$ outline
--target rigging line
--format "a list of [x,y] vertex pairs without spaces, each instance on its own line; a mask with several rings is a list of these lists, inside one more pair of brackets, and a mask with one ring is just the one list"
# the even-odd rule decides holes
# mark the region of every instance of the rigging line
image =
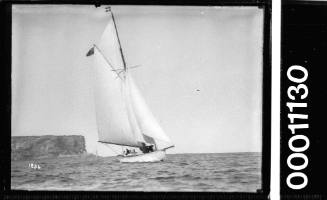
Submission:
[[116,71],[114,72],[120,71],[124,71],[124,69],[116,69],[114,70],[114,69],[110,71]]
[[[126,74],[127,72],[127,70],[133,68],[140,67],[138,66],[135,66],[131,67],[127,67],[126,70],[122,69],[112,70],[110,71],[114,71],[118,74],[116,75],[120,75],[120,74],[125,72]],[[119,71],[119,72],[118,73],[118,71]]]
[[[135,65],[133,66],[127,67],[125,68],[131,69],[136,68],[142,66],[140,65]],[[122,68],[113,70],[111,71],[117,71],[122,70],[122,71],[126,69],[120,69]]]
[[117,75],[119,75],[124,72],[126,71],[123,70],[117,73]]
[[109,65],[112,69],[112,71],[115,71],[118,77],[123,80],[123,79],[120,75],[120,73],[117,73],[115,70],[113,66],[109,61],[103,54],[99,47],[96,47],[98,46],[94,44],[94,47],[98,50],[101,55]]
[[122,70],[119,72],[116,71],[117,75],[116,79],[121,77],[119,75],[124,72],[126,71]]

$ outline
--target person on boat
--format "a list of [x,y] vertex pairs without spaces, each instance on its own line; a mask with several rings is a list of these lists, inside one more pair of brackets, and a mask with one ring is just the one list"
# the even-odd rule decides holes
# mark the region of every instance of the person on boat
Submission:
[[148,145],[148,152],[153,152],[154,151],[153,146],[154,145],[150,145],[149,147]]
[[125,155],[126,155],[130,154],[130,150],[128,149],[126,149],[126,151]]
[[141,145],[140,149],[144,154],[149,152],[148,147],[144,144],[146,143],[142,143],[142,147]]

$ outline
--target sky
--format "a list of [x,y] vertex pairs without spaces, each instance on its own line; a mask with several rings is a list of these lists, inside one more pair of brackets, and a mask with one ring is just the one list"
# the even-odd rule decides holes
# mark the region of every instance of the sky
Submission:
[[[225,7],[167,6],[112,6],[123,51],[128,66],[141,65],[130,71],[146,102],[162,127],[175,145],[174,149],[169,149],[167,153],[212,153],[235,152],[261,152],[262,138],[262,78],[263,10],[256,7]],[[110,17],[103,6],[97,8],[89,5],[14,5],[12,24],[12,136],[33,135],[85,135],[87,151],[93,153],[99,149],[111,155],[111,150],[98,144],[92,83],[92,58],[84,56],[92,45],[98,42]]]

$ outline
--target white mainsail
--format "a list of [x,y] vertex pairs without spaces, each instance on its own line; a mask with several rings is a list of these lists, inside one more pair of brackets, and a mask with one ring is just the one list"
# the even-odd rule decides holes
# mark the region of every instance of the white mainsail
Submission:
[[99,141],[122,145],[131,146],[141,146],[140,142],[144,141],[137,141],[136,136],[135,136],[126,111],[127,110],[124,96],[123,91],[125,87],[123,86],[124,82],[118,77],[116,72],[112,71],[112,68],[110,67],[101,53],[96,47],[94,53],[95,66],[94,67],[95,74],[94,81],[94,89],[96,117],[98,132]]
[[94,46],[94,52],[95,64],[94,69],[95,73],[94,84],[95,106],[99,141],[102,142],[126,146],[141,147],[144,142],[159,144],[163,144],[163,148],[173,144],[154,117],[144,100],[126,67],[123,58],[113,19],[111,19],[105,29],[98,46]]

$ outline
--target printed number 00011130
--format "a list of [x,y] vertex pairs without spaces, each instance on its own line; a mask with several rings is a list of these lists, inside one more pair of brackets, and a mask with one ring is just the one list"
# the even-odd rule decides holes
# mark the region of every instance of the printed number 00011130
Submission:
[[[302,134],[296,134],[296,129],[308,129],[310,124],[306,123],[295,123],[295,119],[299,119],[303,122],[303,120],[308,120],[308,115],[301,113],[301,114],[294,112],[295,108],[307,108],[307,103],[302,101],[307,98],[309,91],[307,85],[303,83],[307,80],[308,76],[308,71],[302,66],[294,65],[289,67],[287,71],[287,76],[289,80],[298,85],[293,85],[288,87],[287,94],[290,101],[286,104],[289,109],[288,117],[290,121],[288,128],[291,132],[292,136],[288,142],[288,146],[292,153],[288,156],[287,161],[287,166],[294,171],[288,175],[286,180],[288,187],[295,190],[299,190],[304,188],[308,183],[308,179],[306,175],[301,171],[307,167],[308,163],[308,158],[303,152],[309,148],[310,142],[307,136]],[[294,141],[303,141],[305,145],[298,146],[294,146]],[[301,159],[304,161],[300,164],[293,164],[292,161],[294,159]],[[300,183],[291,183],[294,178],[302,180]]]

